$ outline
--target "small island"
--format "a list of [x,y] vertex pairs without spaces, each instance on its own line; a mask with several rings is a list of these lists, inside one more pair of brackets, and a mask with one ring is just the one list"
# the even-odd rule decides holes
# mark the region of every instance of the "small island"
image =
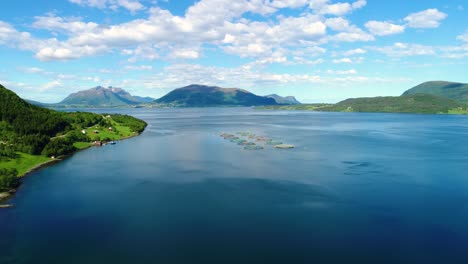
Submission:
[[128,115],[114,114],[98,114],[82,112],[61,112],[32,105],[19,97],[14,93],[0,85],[0,201],[9,197],[20,183],[20,178],[32,171],[52,162],[56,162],[79,150],[95,145],[99,145],[139,135],[145,128],[147,124],[143,121]]

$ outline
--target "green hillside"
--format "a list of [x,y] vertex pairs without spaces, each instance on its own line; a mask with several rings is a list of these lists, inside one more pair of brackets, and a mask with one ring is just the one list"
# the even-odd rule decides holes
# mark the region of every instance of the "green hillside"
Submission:
[[449,98],[461,102],[468,103],[468,84],[464,83],[449,82],[443,81],[429,81],[431,82],[426,82],[416,86],[404,92],[403,95],[411,95],[421,93],[429,94]]
[[356,112],[377,112],[400,113],[417,113],[432,114],[447,113],[451,110],[459,108],[466,108],[466,105],[447,98],[426,94],[416,94],[412,95],[409,95],[397,97],[383,97],[361,98],[348,99],[331,106],[327,106],[317,109],[319,111]]
[[[98,140],[114,140],[134,135],[144,130],[146,123],[130,116],[113,114],[112,116],[80,112],[69,113],[56,111],[32,105],[19,97],[11,91],[0,85],[0,190],[11,187],[14,183],[12,175],[21,175],[38,164],[51,160],[50,157],[67,155],[77,150],[76,142],[86,143],[89,147],[91,141]],[[114,128],[109,132],[109,127]]]
[[223,88],[211,86],[197,85],[190,85],[185,87],[176,89],[170,92],[161,98],[154,101],[156,104],[160,104],[172,106],[193,107],[220,106],[248,106],[269,105],[273,105],[277,104],[274,99],[258,96],[245,90],[234,88]]
[[310,104],[279,106],[270,106],[262,107],[259,109],[287,110],[302,110],[317,111],[340,112],[375,112],[398,113],[410,113],[433,114],[468,114],[468,105],[447,98],[426,94],[416,94],[397,97],[380,97],[358,98],[347,99],[335,104]]

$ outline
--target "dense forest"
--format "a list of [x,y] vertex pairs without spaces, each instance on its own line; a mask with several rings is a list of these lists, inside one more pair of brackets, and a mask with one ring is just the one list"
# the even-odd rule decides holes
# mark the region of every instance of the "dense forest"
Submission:
[[[112,114],[112,116],[105,114],[99,114],[80,112],[69,113],[56,111],[32,105],[22,99],[12,92],[0,85],[0,162],[18,158],[18,152],[34,155],[43,155],[49,157],[66,155],[75,152],[74,142],[88,142],[94,139],[80,131],[93,126],[107,127],[111,127],[117,124],[129,127],[131,132],[139,133],[143,131],[146,126],[145,122],[127,115]],[[0,169],[0,188],[5,188],[14,183],[10,178],[18,173],[8,169]]]

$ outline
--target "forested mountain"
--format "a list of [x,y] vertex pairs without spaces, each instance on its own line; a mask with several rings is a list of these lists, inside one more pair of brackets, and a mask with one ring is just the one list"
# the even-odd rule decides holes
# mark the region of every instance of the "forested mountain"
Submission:
[[146,103],[150,102],[154,100],[154,98],[146,97],[133,96],[122,88],[109,87],[107,88],[100,86],[90,89],[73,93],[68,96],[62,101],[58,105],[86,106],[99,107],[112,107],[117,106],[136,105],[142,103]]
[[212,86],[198,85],[195,84],[176,89],[170,92],[161,98],[154,101],[155,103],[173,106],[198,107],[211,106],[247,106],[270,105],[276,105],[277,103],[274,99],[256,95],[248,91],[235,88],[223,88]]
[[451,82],[443,81],[429,81],[431,82],[426,82],[418,85],[404,92],[403,95],[409,95],[421,93],[428,94],[445,97],[454,100],[466,103],[468,103],[468,84],[464,83]]

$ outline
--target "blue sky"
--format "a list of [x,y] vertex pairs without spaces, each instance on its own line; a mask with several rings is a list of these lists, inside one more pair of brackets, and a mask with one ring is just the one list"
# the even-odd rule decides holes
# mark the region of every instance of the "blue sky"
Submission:
[[283,95],[294,95],[302,102],[335,102],[349,97],[399,95],[405,90],[424,81],[437,80],[468,82],[467,68],[468,58],[468,0],[437,1],[433,0],[417,1],[397,0],[391,1],[363,0],[345,1],[323,0],[203,0],[196,1],[164,0],[62,0],[37,1],[16,0],[3,2],[0,23],[0,55],[2,59],[0,70],[0,83],[25,98],[46,102],[58,102],[70,93],[100,85],[121,87],[136,95],[159,97],[172,89],[195,83],[247,89],[261,95],[276,93]]

